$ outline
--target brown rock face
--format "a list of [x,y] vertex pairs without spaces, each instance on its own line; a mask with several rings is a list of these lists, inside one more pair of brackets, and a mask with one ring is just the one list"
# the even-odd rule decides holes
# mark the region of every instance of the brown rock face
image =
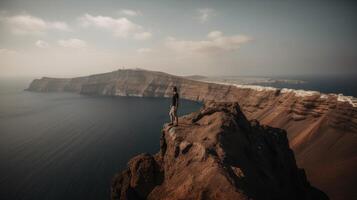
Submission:
[[327,193],[331,199],[357,199],[357,193],[355,189],[357,182],[357,131],[357,106],[353,106],[351,102],[341,101],[339,95],[314,93],[305,94],[300,91],[273,89],[264,90],[245,87],[202,82],[171,75],[165,73],[142,70],[119,70],[114,72],[70,79],[42,78],[33,81],[28,90],[43,92],[55,92],[60,91],[75,92],[88,95],[134,96],[149,97],[169,97],[171,93],[171,86],[176,85],[179,89],[180,97],[186,99],[205,102],[213,100],[217,102],[239,102],[241,109],[248,119],[257,119],[263,124],[287,130],[290,147],[294,150],[298,166],[304,168],[311,183]]
[[212,103],[207,104],[199,111],[183,117],[179,120],[180,125],[176,127],[165,126],[162,133],[160,152],[153,156],[146,154],[139,155],[130,160],[127,170],[115,176],[112,183],[112,199],[220,199],[328,199],[325,194],[311,186],[306,179],[304,170],[297,168],[293,152],[289,147],[288,141],[284,130],[261,125],[256,121],[249,122],[241,111],[237,103]]

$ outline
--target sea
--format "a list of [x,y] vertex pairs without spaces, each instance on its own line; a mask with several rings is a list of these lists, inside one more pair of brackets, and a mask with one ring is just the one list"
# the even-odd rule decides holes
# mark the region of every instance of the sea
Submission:
[[[24,91],[31,79],[10,79],[0,79],[0,200],[54,200],[93,199],[97,200],[110,198],[110,184],[114,175],[124,169],[129,159],[137,154],[145,152],[152,154],[158,152],[162,126],[169,121],[168,113],[171,99],[163,98],[114,97],[96,97],[70,93],[43,93]],[[287,79],[305,80],[304,84],[274,83],[265,84],[265,86],[321,91],[325,93],[343,93],[344,95],[357,96],[357,90],[355,78],[332,78],[287,77]],[[181,100],[179,112],[180,116],[199,110],[202,104],[197,102]]]
[[[164,98],[114,97],[92,97],[69,93],[41,93],[24,91],[30,81],[14,80],[0,80],[0,200],[47,200],[110,199],[110,184],[114,175],[125,169],[130,158],[138,154],[145,152],[153,154],[159,151],[159,141],[163,124],[169,122],[169,113],[170,99]],[[181,100],[178,112],[180,116],[199,110],[202,105],[194,101]]]
[[335,75],[313,76],[314,75],[296,76],[274,77],[272,78],[274,79],[297,80],[303,81],[303,83],[295,84],[297,83],[284,83],[280,82],[266,83],[259,83],[255,85],[266,86],[280,88],[284,88],[304,90],[309,90],[318,91],[324,93],[330,93],[341,94],[346,96],[350,96],[357,97],[357,77],[354,73],[350,75]]

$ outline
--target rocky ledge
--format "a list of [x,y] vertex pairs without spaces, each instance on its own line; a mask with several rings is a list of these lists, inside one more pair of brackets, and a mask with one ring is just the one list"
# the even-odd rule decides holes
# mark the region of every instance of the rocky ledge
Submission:
[[160,150],[156,155],[141,154],[131,159],[128,164],[128,169],[116,175],[113,179],[111,189],[111,199],[118,199],[208,199],[329,199],[324,193],[311,186],[306,178],[304,170],[297,167],[293,152],[289,147],[287,136],[285,130],[260,125],[257,120],[248,121],[237,103],[224,103],[208,102],[200,111],[179,118],[179,126],[175,127],[165,125],[163,129],[160,144]]

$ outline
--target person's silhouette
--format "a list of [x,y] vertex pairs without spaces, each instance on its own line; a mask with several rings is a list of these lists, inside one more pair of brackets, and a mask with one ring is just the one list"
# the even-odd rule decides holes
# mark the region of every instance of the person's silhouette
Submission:
[[179,103],[179,96],[177,91],[177,87],[175,85],[172,89],[173,93],[172,99],[172,103],[171,106],[170,111],[169,113],[171,122],[170,125],[174,125],[174,121],[175,122],[175,126],[178,126],[178,120],[177,111]]

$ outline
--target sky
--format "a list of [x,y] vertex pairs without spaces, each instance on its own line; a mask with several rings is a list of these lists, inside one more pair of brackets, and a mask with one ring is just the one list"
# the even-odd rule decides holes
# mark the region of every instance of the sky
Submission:
[[180,75],[198,75],[219,76],[223,75],[238,76],[283,76],[316,75],[357,75],[357,1],[302,0],[298,1],[286,0],[243,1],[235,0],[204,1],[174,0],[96,0],[0,0],[0,77],[42,76],[71,77],[107,72],[125,68],[140,68],[165,72]]

